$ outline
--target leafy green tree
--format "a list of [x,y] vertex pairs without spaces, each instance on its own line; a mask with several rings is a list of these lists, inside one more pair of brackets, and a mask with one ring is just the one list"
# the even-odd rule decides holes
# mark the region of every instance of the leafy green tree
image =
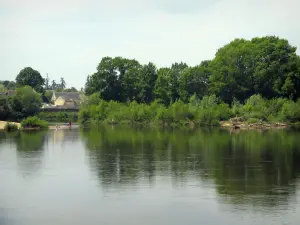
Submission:
[[266,36],[268,37],[256,38],[252,39],[251,42],[255,47],[256,54],[254,60],[255,60],[254,79],[254,84],[255,92],[261,94],[267,98],[272,98],[280,96],[287,97],[291,97],[297,99],[300,95],[300,71],[299,56],[296,55],[296,47],[291,46],[287,40],[283,39],[273,36]]
[[42,93],[44,89],[43,86],[45,83],[45,79],[41,76],[39,72],[35,70],[30,67],[26,67],[20,71],[16,78],[16,83],[17,87],[19,87],[26,86],[26,85],[30,86],[35,90],[40,93]]
[[78,90],[74,87],[72,87],[70,88],[65,89],[62,91],[67,92],[78,92]]
[[107,100],[111,100],[124,101],[130,94],[122,91],[123,85],[125,90],[130,85],[124,81],[132,82],[131,81],[130,75],[125,76],[129,71],[140,67],[140,64],[135,60],[127,59],[120,57],[113,58],[109,57],[104,57],[100,62],[97,68],[97,72],[92,75],[88,77],[86,84],[86,94],[90,95],[91,94],[96,92],[100,93],[102,99]]
[[201,98],[207,94],[208,90],[208,81],[210,73],[208,67],[208,62],[206,61],[202,62],[200,66],[186,68],[183,72],[179,82],[179,89],[180,99],[187,103],[190,98],[190,97],[196,94],[198,98]]
[[176,63],[172,64],[171,68],[171,72],[169,74],[169,83],[168,87],[169,97],[172,103],[173,102],[174,102],[180,98],[179,91],[179,82],[183,73],[184,70],[188,67],[186,63],[182,63]]
[[12,99],[12,108],[15,116],[19,119],[23,118],[24,117],[31,116],[35,114],[40,110],[41,104],[41,94],[38,93],[33,89],[29,86],[23,86],[25,87],[18,88],[16,89],[16,93],[14,97]]
[[155,96],[153,90],[154,90],[155,82],[157,78],[157,71],[156,67],[153,63],[149,63],[149,64],[142,66],[139,71],[138,81],[137,84],[139,89],[138,100],[141,102],[149,103],[153,101]]
[[157,79],[155,83],[154,92],[155,96],[159,101],[160,102],[166,105],[168,105],[170,102],[171,101],[168,87],[169,85],[169,79],[171,71],[171,69],[169,68],[160,68],[158,71]]
[[51,89],[54,90],[57,88],[57,85],[55,80],[52,80]]
[[234,97],[242,101],[248,98],[254,94],[260,94],[264,97],[270,99],[276,97],[291,97],[296,100],[299,96],[300,90],[300,69],[299,56],[296,55],[296,48],[290,45],[287,40],[272,36],[255,38],[250,41],[242,39],[237,39],[219,49],[211,64],[211,71],[210,84],[209,88],[210,92],[220,96],[224,101],[232,103]]
[[215,94],[221,97],[221,99],[227,102],[232,102],[234,97],[240,100],[243,100],[255,93],[253,84],[254,80],[253,75],[254,68],[253,63],[253,58],[254,50],[253,46],[250,42],[243,39],[235,39],[235,40],[226,45],[217,51],[215,58],[211,61],[210,68],[211,72],[209,89],[211,93]]
[[65,90],[63,88],[59,87],[58,87],[54,90],[57,92],[63,92]]
[[2,84],[0,84],[0,93],[6,92],[7,90],[7,88]]
[[16,83],[13,81],[9,81],[9,82],[6,87],[8,88],[6,89],[13,90],[14,90],[16,86]]
[[48,73],[45,80],[45,89],[48,90],[50,89],[50,78],[48,77]]
[[49,101],[50,103],[53,93],[53,91],[51,90],[46,90],[44,95]]
[[4,80],[5,81],[0,81],[0,85],[1,83],[6,89],[11,90],[15,89],[16,83],[14,81]]
[[140,72],[140,68],[130,68],[122,77],[121,84],[122,90],[122,94],[121,98],[123,102],[134,101],[132,100],[137,100],[138,96],[139,93],[141,89],[139,80]]
[[65,78],[61,78],[60,83],[61,81],[60,86],[60,88],[65,89],[66,85],[66,83],[64,79]]
[[162,68],[158,70],[157,75],[157,79],[155,83],[154,90],[155,95],[158,100],[166,105],[171,104],[169,103],[174,102],[180,98],[179,90],[179,86],[180,80],[184,71],[188,66],[184,63],[176,63],[172,64],[171,68]]

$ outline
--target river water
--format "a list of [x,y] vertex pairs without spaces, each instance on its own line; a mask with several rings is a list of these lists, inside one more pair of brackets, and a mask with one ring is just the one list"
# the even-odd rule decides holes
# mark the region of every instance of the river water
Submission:
[[219,224],[232,225],[279,225],[283,224],[300,225],[300,132],[292,130],[252,131],[233,131],[218,129],[181,129],[169,130],[116,127],[98,127],[91,129],[53,130],[37,132],[0,133],[0,225],[81,225],[85,224],[130,225],[169,225],[196,224],[215,225]]

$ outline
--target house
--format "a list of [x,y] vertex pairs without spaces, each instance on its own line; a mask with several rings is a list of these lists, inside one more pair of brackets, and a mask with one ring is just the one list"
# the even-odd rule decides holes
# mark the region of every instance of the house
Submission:
[[54,106],[58,106],[71,107],[69,108],[75,107],[81,104],[81,101],[80,96],[78,92],[53,92],[53,94],[51,100],[52,104],[56,105]]

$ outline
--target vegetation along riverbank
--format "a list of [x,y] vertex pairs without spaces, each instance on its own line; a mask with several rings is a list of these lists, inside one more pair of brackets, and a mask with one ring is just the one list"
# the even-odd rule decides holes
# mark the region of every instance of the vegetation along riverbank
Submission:
[[[181,125],[196,126],[227,126],[235,128],[247,129],[283,127],[293,124],[299,124],[300,118],[300,57],[296,53],[296,47],[290,45],[287,40],[273,36],[254,38],[250,40],[236,39],[219,49],[212,60],[205,60],[194,66],[189,66],[183,62],[175,62],[169,67],[157,68],[153,62],[142,64],[135,59],[130,59],[119,57],[103,57],[99,63],[95,72],[87,76],[85,87],[79,92],[75,88],[67,89],[63,77],[60,85],[49,84],[49,78],[43,78],[38,71],[31,68],[25,68],[17,75],[15,85],[11,82],[2,82],[1,87],[6,94],[0,96],[0,120],[20,121],[29,116],[36,116],[40,119],[50,122],[78,122],[85,127],[92,123],[127,124],[149,124],[163,126],[177,126]],[[14,88],[14,95],[9,91]]]

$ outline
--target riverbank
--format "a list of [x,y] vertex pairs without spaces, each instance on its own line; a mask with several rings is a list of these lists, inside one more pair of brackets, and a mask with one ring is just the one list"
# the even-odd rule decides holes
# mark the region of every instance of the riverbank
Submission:
[[[58,129],[66,129],[77,128],[79,127],[78,124],[72,124],[72,126],[71,127],[67,125],[64,123],[51,123],[50,125],[49,123],[48,129],[53,129],[51,130]],[[17,125],[18,129],[27,130],[38,130],[42,128],[35,127],[31,128],[27,127],[29,128],[21,128],[21,124],[17,122],[5,121],[0,121],[0,130],[4,130],[7,123],[12,123],[16,125]]]
[[[0,130],[4,130],[5,127],[7,123],[11,123],[9,122],[11,121],[0,121]],[[17,125],[19,129],[21,128],[21,124],[16,122],[15,122],[10,122],[15,124]]]
[[240,121],[239,118],[233,118],[232,120],[228,121],[221,121],[220,124],[221,127],[226,127],[234,129],[273,129],[284,128],[288,128],[289,126],[289,124],[277,122],[271,123],[262,122],[248,123],[245,121]]
[[[219,124],[214,125],[217,127],[219,126],[221,127],[235,129],[272,129],[287,128],[291,126],[289,124],[281,123],[265,123],[261,122],[255,123],[250,124],[246,122],[240,122],[224,121],[220,121]],[[181,124],[168,124],[150,123],[146,124],[140,123],[129,123],[131,122],[124,123],[120,123],[112,122],[106,124],[111,125],[123,125],[127,124],[127,125],[131,124],[134,125],[149,126],[174,127],[187,127],[187,126],[191,128],[209,126],[207,125],[198,125],[192,122]],[[48,129],[53,130],[62,129],[66,129],[79,128],[79,124],[74,124],[70,127],[64,123],[50,123],[48,127]],[[5,126],[8,121],[0,121],[0,130],[4,130]],[[20,123],[14,122],[10,122],[17,125],[18,129],[22,129]],[[36,130],[40,128],[38,128],[25,128],[22,130]],[[105,124],[103,122],[97,123],[101,124]]]

